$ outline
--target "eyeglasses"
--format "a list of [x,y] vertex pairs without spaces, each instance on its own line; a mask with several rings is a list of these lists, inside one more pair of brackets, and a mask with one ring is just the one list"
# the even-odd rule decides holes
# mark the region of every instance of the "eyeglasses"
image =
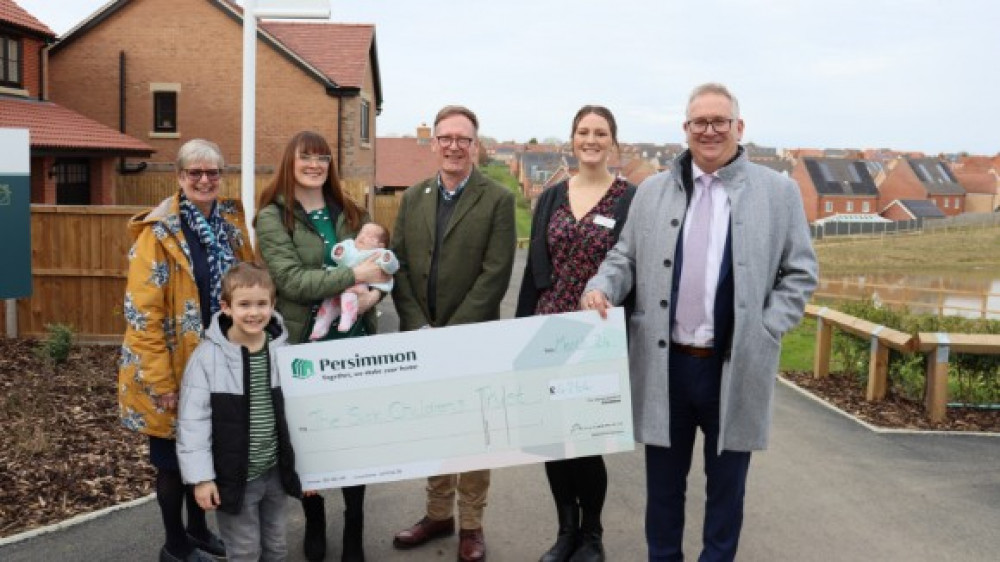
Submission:
[[205,177],[211,181],[215,181],[219,179],[221,175],[221,170],[217,169],[207,169],[203,170],[199,169],[183,169],[184,173],[187,178],[192,180],[199,181],[203,175]]
[[718,118],[710,120],[704,119],[688,120],[685,125],[691,133],[700,134],[705,133],[710,125],[715,133],[725,133],[730,131],[732,123],[735,119],[725,119]]
[[301,160],[314,164],[329,165],[332,161],[332,155],[304,154],[300,154],[296,156]]
[[473,142],[473,138],[463,137],[458,137],[438,136],[436,139],[439,145],[445,148],[448,148],[456,144],[458,148],[465,149],[469,148]]

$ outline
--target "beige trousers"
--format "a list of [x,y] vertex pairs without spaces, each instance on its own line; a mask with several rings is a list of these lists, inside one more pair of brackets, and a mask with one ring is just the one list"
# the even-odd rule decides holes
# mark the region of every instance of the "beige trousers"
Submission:
[[427,492],[427,516],[433,520],[444,520],[453,516],[456,492],[458,496],[459,529],[477,529],[482,527],[483,516],[490,480],[490,470],[480,470],[456,474],[432,476],[428,478]]

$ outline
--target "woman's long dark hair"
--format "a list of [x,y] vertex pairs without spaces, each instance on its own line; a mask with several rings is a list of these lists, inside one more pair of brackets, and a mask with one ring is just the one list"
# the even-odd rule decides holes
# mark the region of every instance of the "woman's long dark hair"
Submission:
[[[294,173],[296,153],[304,154],[333,156],[329,145],[323,136],[313,131],[302,131],[293,136],[285,148],[281,163],[273,179],[261,193],[257,207],[258,212],[275,201],[280,194],[284,200],[283,224],[290,233],[294,226],[294,207],[296,183]],[[335,161],[331,159],[327,179],[321,187],[325,201],[336,203],[344,214],[347,225],[351,231],[356,232],[361,228],[363,211],[354,201],[344,195]]]

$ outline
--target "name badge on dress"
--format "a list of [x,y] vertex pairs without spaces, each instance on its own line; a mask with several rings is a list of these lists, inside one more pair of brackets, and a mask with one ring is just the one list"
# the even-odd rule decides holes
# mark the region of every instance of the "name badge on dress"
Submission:
[[616,221],[615,219],[601,215],[595,215],[593,222],[598,225],[610,229],[615,227]]

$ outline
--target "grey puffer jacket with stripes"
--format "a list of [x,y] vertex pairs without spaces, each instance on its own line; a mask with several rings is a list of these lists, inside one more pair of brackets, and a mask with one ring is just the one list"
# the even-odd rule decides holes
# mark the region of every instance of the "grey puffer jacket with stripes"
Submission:
[[[228,341],[226,334],[233,321],[220,312],[215,315],[202,343],[196,348],[185,369],[178,410],[177,451],[183,480],[189,485],[214,480],[221,496],[219,510],[235,514],[241,510],[247,481],[249,441],[249,350]],[[294,467],[294,457],[284,413],[284,402],[277,371],[275,349],[286,344],[287,334],[281,317],[276,311],[266,329],[271,337],[268,349],[270,361],[271,394],[278,434],[278,470],[284,490],[291,496],[301,497],[301,484]]]

